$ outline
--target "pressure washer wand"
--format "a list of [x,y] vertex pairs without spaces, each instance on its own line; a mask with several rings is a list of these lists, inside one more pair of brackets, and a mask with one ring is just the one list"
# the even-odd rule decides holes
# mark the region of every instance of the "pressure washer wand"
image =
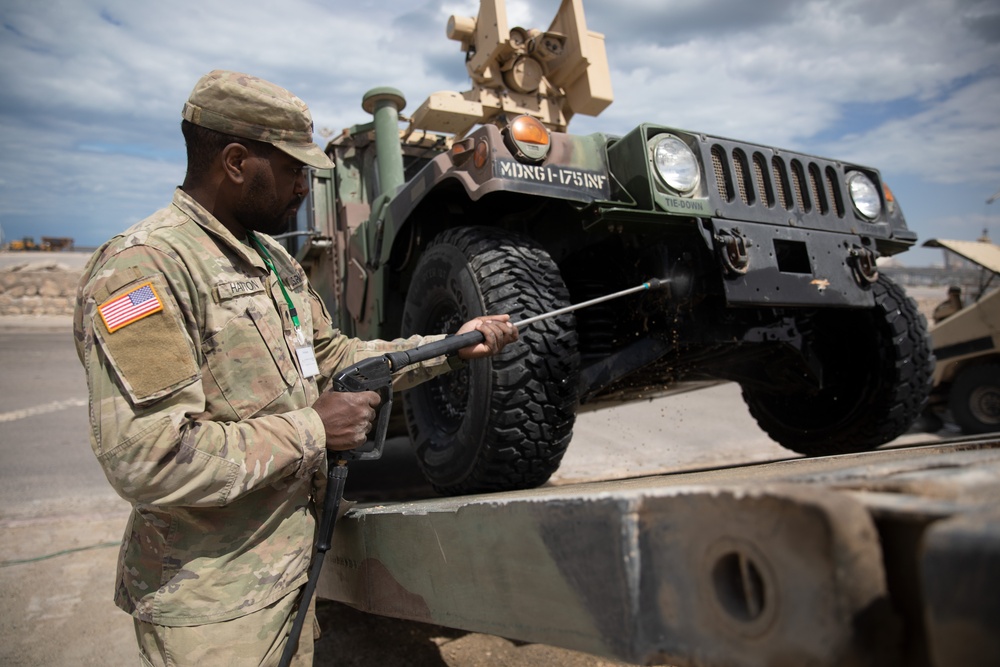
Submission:
[[[475,330],[402,351],[390,352],[381,356],[368,358],[336,373],[332,379],[333,390],[349,392],[376,391],[381,400],[377,413],[372,444],[353,450],[337,452],[335,466],[333,456],[329,455],[327,488],[322,515],[319,521],[315,552],[299,607],[281,657],[280,666],[287,667],[295,654],[308,610],[317,585],[326,552],[330,549],[333,532],[347,477],[347,461],[352,460],[370,460],[380,458],[386,437],[392,402],[392,373],[412,364],[448,354],[453,354],[462,348],[482,342],[485,338],[481,331]],[[641,291],[665,287],[669,280],[651,279],[641,285],[528,318],[513,324],[519,329],[536,322]]]
[[654,278],[637,286],[575,304],[521,320],[513,324],[519,329],[532,323],[574,311],[641,291],[660,288],[666,286],[668,280],[662,280]]
[[[393,372],[412,364],[428,360],[442,355],[453,354],[464,347],[482,342],[485,338],[481,331],[475,330],[462,334],[450,335],[441,340],[404,351],[385,353],[384,358],[388,360]],[[664,279],[652,279],[638,286],[524,319],[512,324],[519,329],[536,322],[641,291],[665,287],[669,281]],[[335,377],[349,375],[350,371],[343,371]]]

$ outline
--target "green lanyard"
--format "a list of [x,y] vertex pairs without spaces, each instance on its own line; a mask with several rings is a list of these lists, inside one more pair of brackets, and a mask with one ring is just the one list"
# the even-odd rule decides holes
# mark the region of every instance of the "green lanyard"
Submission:
[[262,259],[268,268],[275,276],[282,293],[290,311],[290,315],[298,337],[302,337],[300,323],[296,309],[288,293],[280,275],[275,268],[273,261],[269,252],[252,231],[247,230],[248,237],[253,245],[255,245]]

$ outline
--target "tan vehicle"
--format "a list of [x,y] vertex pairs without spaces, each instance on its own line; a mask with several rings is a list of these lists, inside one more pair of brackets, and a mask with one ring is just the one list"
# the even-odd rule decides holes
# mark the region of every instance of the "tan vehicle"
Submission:
[[930,331],[937,363],[934,373],[930,409],[937,415],[949,410],[954,421],[965,433],[981,433],[1000,431],[1000,288],[1000,246],[987,242],[944,240],[931,239],[924,246],[944,248],[968,260],[981,268],[979,284],[974,289],[971,300],[955,313],[936,323]]

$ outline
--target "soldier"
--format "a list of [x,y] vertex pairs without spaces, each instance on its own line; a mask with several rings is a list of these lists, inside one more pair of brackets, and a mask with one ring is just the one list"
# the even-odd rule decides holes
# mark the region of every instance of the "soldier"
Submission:
[[953,285],[949,287],[946,300],[935,307],[932,316],[934,323],[936,324],[956,313],[964,307],[962,296],[962,291],[960,286]]
[[[187,145],[188,171],[171,204],[104,244],[89,261],[79,288],[74,323],[75,345],[88,377],[92,446],[112,486],[134,506],[119,555],[115,604],[132,615],[144,665],[272,665],[279,661],[313,552],[315,498],[322,498],[327,450],[346,450],[364,444],[379,403],[378,394],[323,392],[333,372],[361,359],[437,340],[440,336],[369,342],[347,338],[332,327],[331,318],[298,264],[268,235],[285,231],[307,191],[306,165],[326,169],[334,165],[312,139],[312,119],[306,105],[286,89],[245,74],[215,70],[199,80],[183,109],[182,131]],[[505,315],[475,318],[458,331],[482,330],[486,342],[462,349],[454,359],[438,358],[407,369],[393,381],[398,390],[460,366],[465,360],[494,354],[518,336]],[[308,630],[301,639],[295,665],[311,665],[313,636]]]

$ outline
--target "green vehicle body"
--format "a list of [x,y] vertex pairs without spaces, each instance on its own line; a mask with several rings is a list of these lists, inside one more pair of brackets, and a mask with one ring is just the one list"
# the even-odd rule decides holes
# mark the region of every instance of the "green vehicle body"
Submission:
[[[395,432],[403,433],[404,418],[425,474],[441,492],[451,494],[538,486],[547,480],[570,442],[575,413],[731,381],[739,382],[752,415],[776,441],[798,452],[820,454],[871,449],[905,432],[926,403],[933,363],[924,320],[905,293],[877,271],[876,259],[906,251],[917,239],[875,168],[651,123],[642,124],[625,134],[570,134],[565,127],[576,112],[596,116],[611,100],[602,36],[585,29],[581,0],[565,0],[549,32],[507,29],[502,2],[483,2],[478,20],[454,18],[449,23],[449,36],[462,42],[474,88],[466,93],[434,93],[401,129],[402,93],[389,87],[372,89],[361,104],[373,119],[347,129],[327,146],[336,168],[313,173],[312,191],[289,242],[343,332],[368,339],[448,332],[469,317],[486,312],[510,312],[514,321],[655,279],[667,280],[668,289],[581,311],[523,331],[519,348],[407,393]],[[663,134],[679,138],[695,155],[701,178],[689,192],[673,191],[656,172],[650,145]],[[511,137],[511,123],[520,115],[535,116],[548,130],[549,148],[543,159],[525,157]],[[867,218],[853,205],[849,177],[862,172],[877,191],[879,211]],[[544,42],[550,47],[550,59],[524,65]],[[484,37],[477,25],[500,26]]]

